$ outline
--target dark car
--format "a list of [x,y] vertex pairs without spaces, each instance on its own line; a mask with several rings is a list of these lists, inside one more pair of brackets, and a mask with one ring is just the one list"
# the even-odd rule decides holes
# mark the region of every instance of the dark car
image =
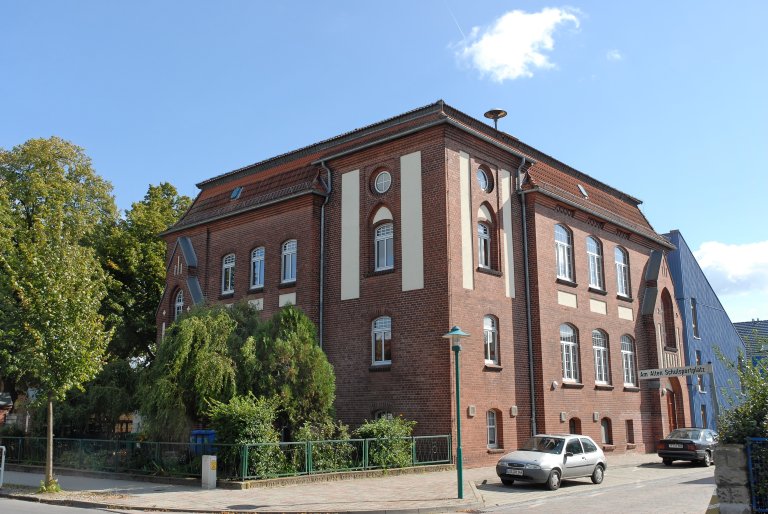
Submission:
[[705,466],[709,466],[713,461],[713,453],[718,437],[716,432],[712,430],[700,428],[679,428],[674,430],[665,438],[659,441],[657,448],[657,454],[662,458],[665,465],[669,466],[676,460],[681,460],[694,462],[698,462]]

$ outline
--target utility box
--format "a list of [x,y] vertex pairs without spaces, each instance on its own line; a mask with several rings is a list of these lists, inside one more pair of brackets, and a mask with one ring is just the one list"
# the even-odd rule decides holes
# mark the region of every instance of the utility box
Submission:
[[203,489],[216,489],[217,473],[217,457],[214,455],[202,455],[202,472],[201,483]]

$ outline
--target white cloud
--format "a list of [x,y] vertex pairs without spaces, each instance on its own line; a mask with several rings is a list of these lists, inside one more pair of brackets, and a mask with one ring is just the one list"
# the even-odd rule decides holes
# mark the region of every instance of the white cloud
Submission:
[[768,241],[736,245],[727,244],[714,242],[704,242],[694,255],[705,273],[713,288],[718,295],[736,295],[750,293],[768,293]]
[[484,75],[490,75],[492,79],[498,82],[525,77],[532,77],[534,69],[549,69],[555,67],[546,53],[554,49],[553,34],[558,26],[570,23],[579,28],[578,12],[572,9],[544,8],[541,12],[529,13],[518,10],[509,11],[496,20],[489,28],[482,30],[478,27],[473,28],[470,35],[457,52],[457,56],[462,60],[468,61]]
[[616,49],[611,49],[613,50],[608,51],[606,55],[607,60],[612,61],[619,61],[623,60],[623,56],[620,51]]

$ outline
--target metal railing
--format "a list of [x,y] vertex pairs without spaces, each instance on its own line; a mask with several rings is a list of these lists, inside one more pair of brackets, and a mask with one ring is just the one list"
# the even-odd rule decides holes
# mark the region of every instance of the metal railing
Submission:
[[[180,443],[54,438],[54,466],[60,468],[160,476],[200,477],[203,453],[217,455],[217,477],[224,479],[253,479],[348,471],[440,464],[450,464],[452,456],[450,435],[388,439],[361,439],[271,443],[236,445],[206,442]],[[40,466],[45,464],[46,438],[0,437],[0,444],[4,445],[3,457],[10,463]]]
[[752,512],[764,513],[768,513],[768,438],[747,438],[747,455],[750,485],[752,508]]

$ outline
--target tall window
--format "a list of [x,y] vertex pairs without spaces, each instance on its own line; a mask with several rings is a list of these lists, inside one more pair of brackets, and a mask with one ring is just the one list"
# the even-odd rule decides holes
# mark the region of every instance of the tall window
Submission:
[[484,316],[484,351],[486,363],[498,364],[498,332],[496,320],[493,316]]
[[697,303],[696,298],[691,298],[691,322],[693,334],[694,338],[700,338],[697,310]]
[[376,228],[375,233],[375,271],[392,269],[394,265],[394,252],[393,248],[394,232],[392,223],[385,223]]
[[674,315],[673,306],[670,293],[666,288],[664,288],[661,295],[661,301],[663,328],[664,346],[675,348],[677,347],[677,342],[674,321]]
[[565,227],[561,225],[555,225],[555,237],[557,277],[571,281],[574,281],[572,246],[572,239],[571,232]]
[[383,316],[374,320],[372,327],[372,363],[375,365],[391,364],[391,317]]
[[496,412],[493,410],[489,410],[487,413],[487,448],[498,448],[497,425],[497,421]]
[[290,282],[296,282],[297,266],[297,244],[296,240],[289,240],[284,243],[282,247],[282,277],[281,282],[285,283]]
[[569,420],[569,433],[572,434],[581,434],[581,422],[579,418],[574,417]]
[[624,384],[630,386],[636,386],[636,370],[634,344],[633,339],[628,335],[623,335],[621,338],[621,347],[623,370],[624,380]]
[[605,384],[609,383],[609,360],[608,339],[606,334],[600,330],[593,330],[592,335],[593,348],[595,363],[595,382]]
[[264,287],[264,270],[265,250],[262,246],[253,250],[251,256],[251,288]]
[[626,297],[630,297],[631,295],[629,272],[629,260],[627,251],[620,247],[616,247],[615,252],[615,259],[617,282],[617,294]]
[[586,241],[589,269],[589,286],[597,289],[604,290],[603,262],[602,245],[596,238],[589,236]]
[[560,325],[560,337],[562,358],[563,380],[579,382],[578,363],[578,342],[576,333],[573,327],[567,324]]
[[484,223],[478,223],[478,253],[479,251],[478,259],[479,267],[484,268],[491,268],[491,232],[489,226]]
[[175,299],[174,312],[174,320],[178,319],[178,317],[183,313],[184,299],[183,290],[179,290],[177,294]]
[[603,444],[613,444],[611,420],[608,418],[603,418],[601,421],[601,438]]
[[[698,392],[704,392],[703,375],[699,374],[700,375],[696,375],[696,379],[697,387]],[[700,350],[695,350],[695,357],[696,365],[699,366],[702,364],[702,354]]]
[[228,254],[223,258],[222,265],[222,294],[234,293],[235,254]]
[[702,428],[707,428],[708,426],[707,406],[705,404],[701,404],[700,407],[700,414],[701,418]]
[[626,433],[627,443],[635,443],[634,434],[633,420],[627,418],[626,423]]

